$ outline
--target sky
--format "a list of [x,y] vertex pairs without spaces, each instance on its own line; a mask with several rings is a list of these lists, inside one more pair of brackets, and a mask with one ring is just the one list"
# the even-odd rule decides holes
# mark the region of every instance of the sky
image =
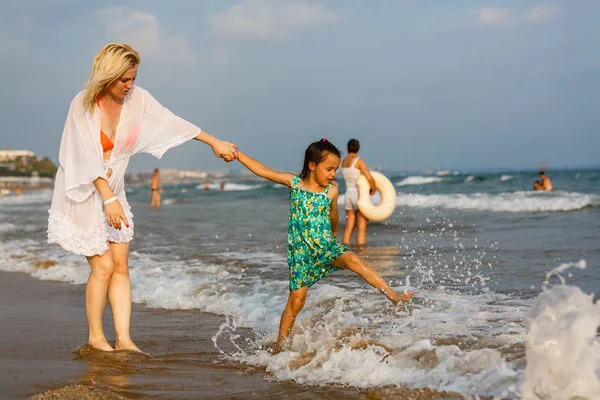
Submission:
[[[38,156],[57,159],[61,135],[70,100],[81,90],[90,72],[94,55],[108,42],[126,42],[139,49],[142,59],[136,84],[148,90],[167,108],[218,137],[234,142],[240,149],[274,169],[299,171],[307,144],[325,137],[343,150],[350,137],[361,140],[361,155],[369,167],[396,171],[457,170],[497,168],[534,169],[544,163],[553,168],[600,165],[600,0],[541,1],[529,0],[340,0],[336,1],[296,0],[124,0],[120,1],[36,0],[6,0],[0,3],[0,148],[34,150]],[[194,140],[171,150],[160,161],[147,154],[133,157],[129,169],[171,168],[209,170],[241,168],[216,159],[208,147]]]

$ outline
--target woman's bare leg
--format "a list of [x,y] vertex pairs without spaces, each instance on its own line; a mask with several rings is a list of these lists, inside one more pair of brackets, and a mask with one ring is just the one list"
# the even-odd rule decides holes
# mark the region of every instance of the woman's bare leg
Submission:
[[343,236],[342,243],[348,246],[351,244],[352,234],[355,228],[356,224],[356,217],[357,211],[353,210],[346,210],[346,223]]
[[406,302],[415,294],[411,292],[404,294],[398,293],[392,290],[388,284],[371,266],[366,263],[359,257],[355,253],[348,251],[339,256],[333,263],[333,265],[339,268],[346,268],[360,275],[365,281],[385,295],[386,297],[396,305],[402,302]]
[[357,225],[358,229],[357,234],[357,245],[358,249],[366,247],[366,237],[367,233],[368,219],[359,211],[357,211]]
[[109,243],[113,255],[114,265],[114,272],[108,288],[108,297],[112,310],[116,336],[115,350],[127,350],[140,351],[131,339],[130,334],[131,301],[131,287],[128,264],[129,247],[129,243]]
[[102,320],[105,307],[108,289],[114,270],[112,252],[109,250],[102,255],[87,257],[91,270],[86,287],[86,312],[89,328],[89,336],[88,343],[93,347],[101,350],[110,351],[114,350],[107,341],[103,331]]
[[307,297],[308,285],[299,289],[290,292],[288,301],[281,317],[278,338],[275,347],[276,351],[281,351],[284,347],[288,337],[294,325],[297,316],[304,306]]

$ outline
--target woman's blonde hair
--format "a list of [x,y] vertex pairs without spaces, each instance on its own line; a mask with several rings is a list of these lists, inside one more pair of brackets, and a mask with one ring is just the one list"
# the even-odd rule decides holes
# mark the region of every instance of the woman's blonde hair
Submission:
[[95,56],[91,73],[85,85],[85,91],[83,100],[85,109],[93,114],[95,108],[96,98],[99,94],[122,76],[127,70],[136,66],[140,63],[140,54],[131,46],[127,44],[117,43],[112,43],[107,45]]

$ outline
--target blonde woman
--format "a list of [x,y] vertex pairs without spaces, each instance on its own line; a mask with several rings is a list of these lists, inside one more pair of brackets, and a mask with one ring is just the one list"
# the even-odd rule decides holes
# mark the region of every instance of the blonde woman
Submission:
[[[191,139],[197,140],[209,145],[217,157],[230,161],[235,160],[236,145],[220,140],[172,113],[155,100],[148,91],[134,85],[141,57],[134,48],[125,44],[113,43],[105,46],[95,57],[91,74],[83,91],[76,95],[70,106],[60,145],[59,162],[52,202],[49,212],[48,242],[60,244],[66,250],[86,257],[91,269],[86,288],[86,311],[89,328],[88,344],[104,351],[125,350],[140,351],[130,337],[131,291],[128,263],[129,245],[134,233],[133,216],[126,198],[124,176],[130,157],[139,153],[149,153],[159,158],[169,149]],[[116,336],[114,348],[108,342],[102,329],[102,318],[107,297],[111,306]]]

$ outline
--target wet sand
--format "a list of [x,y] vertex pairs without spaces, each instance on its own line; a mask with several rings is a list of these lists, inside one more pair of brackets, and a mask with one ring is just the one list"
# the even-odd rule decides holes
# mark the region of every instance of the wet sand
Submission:
[[[276,382],[262,369],[244,365],[237,365],[221,360],[211,339],[224,321],[223,317],[196,311],[152,310],[140,305],[133,305],[132,332],[139,347],[151,354],[151,358],[125,352],[109,353],[99,352],[84,346],[87,336],[84,301],[84,286],[53,282],[42,282],[23,274],[0,271],[0,398],[21,399],[29,398],[42,399],[120,399],[125,398],[196,399],[200,398],[223,399],[278,399],[283,398],[306,399],[463,399],[461,395],[430,390],[413,390],[398,388],[384,388],[361,390],[333,385],[322,387],[299,385],[293,382]],[[114,340],[110,311],[107,307],[104,324],[109,341]]]

